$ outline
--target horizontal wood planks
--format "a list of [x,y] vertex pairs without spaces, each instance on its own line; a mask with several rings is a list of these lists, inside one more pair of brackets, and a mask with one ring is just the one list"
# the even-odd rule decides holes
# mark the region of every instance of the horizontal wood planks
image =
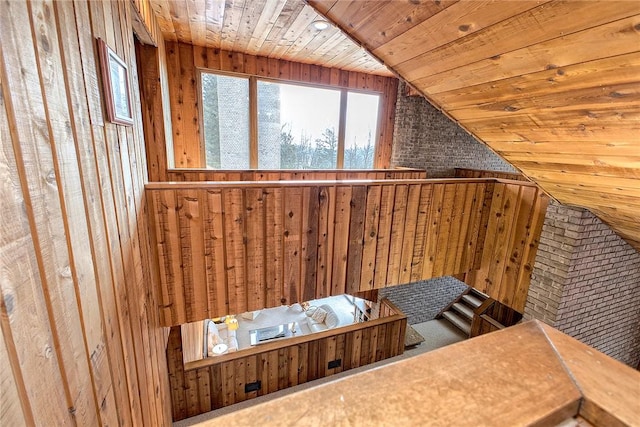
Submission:
[[[259,56],[189,45],[182,43],[166,43],[167,67],[171,109],[171,122],[173,129],[172,144],[173,156],[176,168],[200,168],[205,166],[204,149],[200,133],[200,95],[198,91],[198,69],[219,70],[287,81],[375,92],[381,94],[380,107],[380,120],[374,157],[374,168],[388,168],[390,163],[395,114],[398,80],[394,78],[343,70],[329,66],[312,65],[286,61],[264,56]],[[147,155],[152,159],[163,157],[167,146],[157,142],[147,147],[151,152]],[[165,181],[169,179],[159,174],[155,180]]]
[[[560,0],[542,1],[479,1],[472,4],[462,1],[442,4],[443,10],[435,14],[419,16],[400,2],[375,2],[343,1],[336,3],[312,0],[309,4],[325,15],[371,51],[453,119],[560,202],[589,208],[635,248],[640,249],[640,222],[637,215],[640,196],[640,136],[638,76],[640,69],[640,7],[633,1],[577,2]],[[411,23],[398,27],[398,13]],[[373,9],[377,17],[367,19]],[[356,24],[365,18],[367,24]]]
[[288,182],[149,184],[146,192],[151,209],[160,270],[159,293],[163,324],[167,326],[332,295],[365,291],[441,276],[466,273],[475,281],[491,280],[492,285],[477,285],[483,290],[508,305],[521,303],[527,292],[531,266],[544,213],[544,200],[535,186],[509,181],[498,183],[484,179],[470,180],[419,180]]
[[427,175],[426,171],[418,169],[406,169],[345,170],[339,169],[315,170],[248,170],[244,171],[234,170],[188,169],[169,169],[166,173],[168,178],[156,181],[270,181],[324,180],[348,180],[365,179],[372,180],[395,179],[425,179]]
[[[394,312],[386,317],[372,321],[266,344],[216,358],[210,358],[187,365],[182,364],[180,327],[171,328],[170,346],[167,351],[172,394],[172,404],[174,421],[193,416],[320,378],[399,355],[404,352],[404,338],[407,319],[403,314]],[[256,390],[247,390],[245,386],[255,385],[259,380],[261,386]],[[338,366],[329,368],[329,363],[339,361]]]
[[[4,2],[0,16],[0,167],[2,204],[0,238],[0,290],[4,299],[0,309],[0,363],[3,368],[0,425],[170,425],[168,380],[165,371],[165,330],[159,326],[155,288],[150,286],[154,262],[150,261],[146,199],[143,193],[146,171],[140,112],[132,11],[130,1]],[[95,48],[96,38],[104,40],[127,63],[134,126],[126,127],[110,123],[103,115],[104,99]]]

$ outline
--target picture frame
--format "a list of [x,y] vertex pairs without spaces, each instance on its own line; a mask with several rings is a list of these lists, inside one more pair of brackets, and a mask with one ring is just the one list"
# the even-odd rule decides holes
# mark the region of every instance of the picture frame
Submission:
[[104,94],[106,105],[107,117],[110,122],[122,125],[129,126],[133,126],[133,113],[132,111],[128,69],[127,65],[102,39],[97,38]]

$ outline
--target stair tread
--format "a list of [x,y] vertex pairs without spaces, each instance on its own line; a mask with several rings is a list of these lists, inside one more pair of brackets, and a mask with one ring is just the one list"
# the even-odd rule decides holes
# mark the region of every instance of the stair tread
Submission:
[[479,307],[482,303],[482,301],[478,298],[472,295],[468,294],[467,294],[462,297],[464,301],[474,308],[475,308]]
[[473,311],[469,306],[460,302],[458,302],[453,304],[452,308],[459,313],[469,320],[472,320],[474,312]]
[[468,335],[470,334],[471,328],[470,324],[463,319],[462,317],[451,311],[447,311],[443,313],[443,317],[453,324],[455,326]]

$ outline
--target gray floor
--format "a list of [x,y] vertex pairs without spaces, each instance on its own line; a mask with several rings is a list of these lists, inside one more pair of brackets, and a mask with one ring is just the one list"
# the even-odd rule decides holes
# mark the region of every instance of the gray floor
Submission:
[[184,420],[174,423],[174,427],[182,427],[191,426],[200,422],[212,419],[231,412],[258,404],[266,401],[275,399],[292,393],[313,387],[367,370],[372,369],[407,358],[411,357],[449,345],[464,340],[467,336],[447,321],[443,319],[438,319],[412,325],[426,340],[414,348],[405,351],[403,355],[388,359],[375,363],[316,380],[273,393],[219,409]]

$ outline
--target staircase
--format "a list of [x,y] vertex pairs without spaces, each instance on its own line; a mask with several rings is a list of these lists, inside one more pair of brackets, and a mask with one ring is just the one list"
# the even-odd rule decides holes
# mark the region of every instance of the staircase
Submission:
[[475,309],[481,306],[488,296],[470,287],[462,294],[460,296],[441,311],[436,318],[443,318],[447,320],[452,324],[469,336],[471,332],[471,324]]

